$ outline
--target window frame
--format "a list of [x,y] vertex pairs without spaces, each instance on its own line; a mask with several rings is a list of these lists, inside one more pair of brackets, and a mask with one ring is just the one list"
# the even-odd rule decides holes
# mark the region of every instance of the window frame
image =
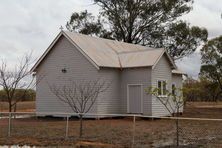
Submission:
[[[163,88],[164,85],[164,81],[166,85],[165,86],[165,91],[167,91],[167,85],[168,87],[167,80],[165,79],[158,79],[157,82],[158,93],[158,97],[167,97],[166,93],[165,95],[164,92],[164,86]],[[161,94],[159,94],[159,81],[161,85],[160,92],[161,90]]]
[[176,95],[176,90],[174,90],[174,94],[173,91],[173,84],[175,89],[177,88],[176,87],[176,83],[172,83],[171,87],[171,91],[172,95]]

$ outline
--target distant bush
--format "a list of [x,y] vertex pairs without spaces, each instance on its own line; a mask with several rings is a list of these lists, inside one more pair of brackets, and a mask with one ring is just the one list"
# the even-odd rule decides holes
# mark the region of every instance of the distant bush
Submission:
[[217,83],[212,82],[207,80],[207,79],[200,77],[199,80],[196,80],[191,78],[187,78],[183,84],[183,94],[185,98],[186,101],[208,101],[212,102],[221,101],[222,99],[222,92],[221,92]]
[[[32,89],[24,90],[26,89],[16,89],[15,91],[15,95],[14,99],[16,100],[20,99],[18,100],[25,101],[34,101],[36,97],[36,91]],[[7,101],[7,96],[5,91],[4,90],[0,90],[0,101]]]

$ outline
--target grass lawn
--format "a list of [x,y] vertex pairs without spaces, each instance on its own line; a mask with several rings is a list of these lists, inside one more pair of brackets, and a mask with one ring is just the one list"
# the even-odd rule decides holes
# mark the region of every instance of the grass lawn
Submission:
[[[12,131],[10,139],[7,137],[8,119],[0,119],[0,145],[11,145],[15,144],[22,145],[49,146],[74,146],[87,145],[90,147],[131,147],[133,143],[133,122],[132,118],[109,119],[93,120],[84,120],[84,135],[82,139],[78,139],[79,129],[79,123],[78,119],[72,119],[69,123],[69,134],[68,138],[65,138],[66,122],[64,119],[58,118],[34,118],[20,119],[12,119]],[[134,147],[162,147],[175,144],[176,132],[175,121],[171,120],[159,119],[151,120],[153,119],[145,119],[137,118],[136,122],[134,140]],[[180,126],[180,144],[188,144],[188,147],[194,146],[199,147],[222,147],[222,121],[200,121],[182,120],[179,122]],[[222,103],[204,103],[197,102],[193,103],[187,103],[183,116],[184,117],[191,117],[222,118]]]

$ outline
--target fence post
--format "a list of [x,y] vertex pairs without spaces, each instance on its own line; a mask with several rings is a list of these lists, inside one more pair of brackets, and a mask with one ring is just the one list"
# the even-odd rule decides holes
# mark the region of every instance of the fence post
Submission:
[[11,112],[9,112],[8,127],[8,137],[12,136],[11,135]]
[[179,127],[178,123],[179,125],[179,120],[177,116],[176,123],[176,145],[178,148],[179,144],[179,128],[178,125]]
[[176,116],[177,114],[176,123],[176,130],[177,134],[176,132],[177,136],[176,134],[177,140],[177,148],[179,145],[179,121],[178,116],[179,118],[179,107],[177,107],[177,111]]
[[[111,119],[110,123],[111,135],[114,135],[112,128],[112,121]],[[113,138],[112,140],[113,136],[111,136],[110,140],[111,138],[110,144],[113,144]],[[112,116],[110,118],[112,119]]]
[[66,119],[66,134],[65,138],[68,138],[68,134],[69,126],[69,116],[67,116]]
[[136,118],[134,114],[133,119],[133,131],[132,144],[132,148],[134,147],[135,135],[135,123],[136,119],[134,118]]

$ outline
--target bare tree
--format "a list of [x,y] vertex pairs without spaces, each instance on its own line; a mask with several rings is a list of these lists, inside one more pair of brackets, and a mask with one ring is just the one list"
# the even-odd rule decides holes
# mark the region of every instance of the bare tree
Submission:
[[15,65],[14,69],[9,67],[7,63],[8,62],[6,62],[2,60],[0,67],[0,85],[5,92],[6,94],[8,105],[9,113],[10,111],[11,113],[14,106],[14,111],[16,111],[16,106],[19,101],[21,101],[21,98],[17,99],[16,97],[15,99],[16,89],[24,89],[23,96],[29,90],[27,89],[32,89],[34,86],[34,78],[29,70],[30,66],[32,63],[31,56],[33,54],[27,54],[17,62],[19,64]]
[[69,105],[73,112],[79,114],[80,122],[80,138],[82,137],[83,133],[83,118],[84,114],[85,114],[90,111],[90,110],[96,101],[96,98],[97,100],[99,94],[103,92],[107,89],[109,85],[104,81],[101,82],[98,78],[98,80],[86,82],[78,83],[77,83],[73,81],[72,80],[70,85],[68,84],[62,86],[54,85],[49,85],[49,87],[52,93],[60,100],[66,104]]
[[176,114],[177,120],[176,118],[177,140],[177,146],[179,146],[179,120],[178,118],[180,113],[180,109],[184,107],[185,101],[185,100],[183,96],[183,89],[181,88],[172,87],[172,89],[171,91],[166,89],[164,90],[164,94],[159,93],[162,91],[160,88],[152,87],[150,87],[145,91],[149,94],[154,95],[167,110],[172,116],[175,116]]

